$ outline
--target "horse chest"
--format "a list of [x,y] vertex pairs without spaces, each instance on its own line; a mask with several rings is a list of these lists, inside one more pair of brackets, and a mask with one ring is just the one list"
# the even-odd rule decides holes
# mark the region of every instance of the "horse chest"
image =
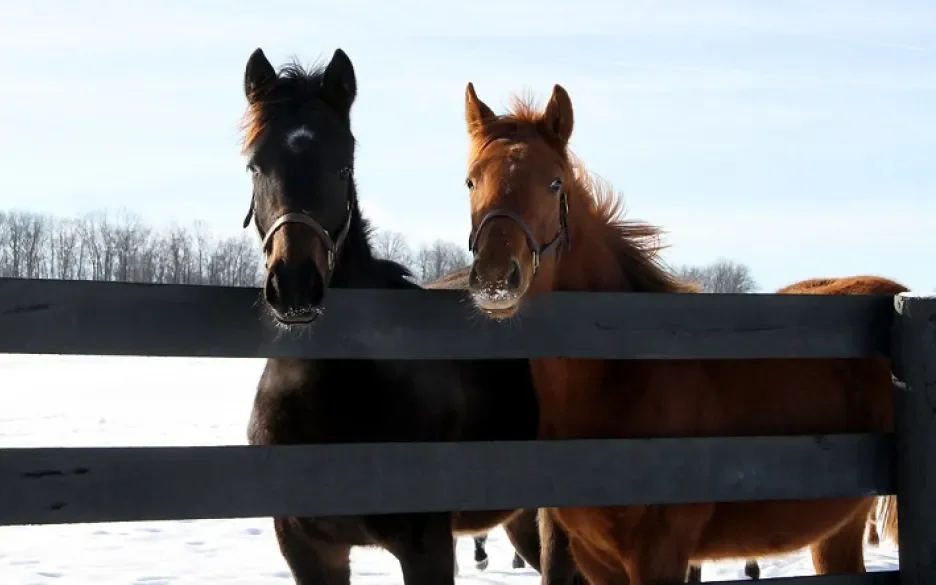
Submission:
[[251,419],[249,434],[252,443],[272,444],[423,440],[444,439],[446,431],[454,426],[450,412],[456,410],[444,393],[435,392],[435,400],[428,400],[434,394],[428,391],[426,381],[407,376],[405,371],[388,370],[389,366],[378,367],[372,362],[353,363],[327,362],[285,363],[267,369],[260,384]]
[[540,437],[550,439],[577,438],[617,438],[662,436],[704,432],[707,427],[710,409],[702,408],[703,403],[711,406],[715,398],[711,387],[706,383],[697,366],[690,362],[615,362],[592,360],[557,360],[536,360],[532,365],[535,383],[540,402]]
[[549,439],[582,438],[599,438],[620,435],[622,424],[620,409],[610,408],[602,368],[600,362],[579,360],[557,359],[553,360],[537,360],[532,363],[534,381],[540,404],[540,438]]

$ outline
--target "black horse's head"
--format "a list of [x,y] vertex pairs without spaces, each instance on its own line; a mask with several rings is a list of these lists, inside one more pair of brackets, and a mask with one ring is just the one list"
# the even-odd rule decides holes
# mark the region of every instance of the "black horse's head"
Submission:
[[252,217],[262,242],[266,271],[263,295],[276,319],[286,325],[311,323],[318,316],[340,252],[347,238],[356,206],[353,181],[354,141],[350,125],[350,111],[356,95],[356,79],[351,61],[341,49],[336,50],[330,62],[322,68],[307,70],[295,64],[285,65],[277,72],[259,47],[251,55],[246,65],[244,88],[248,104],[245,120],[244,154],[248,157],[247,167],[252,176],[253,192],[250,210],[244,222],[246,228]]

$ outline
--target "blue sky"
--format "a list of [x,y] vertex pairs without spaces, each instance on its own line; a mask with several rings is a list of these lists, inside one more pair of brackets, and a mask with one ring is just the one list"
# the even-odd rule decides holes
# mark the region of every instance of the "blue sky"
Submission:
[[259,45],[276,65],[295,55],[305,63],[345,48],[356,66],[360,95],[351,118],[359,145],[356,171],[364,210],[379,226],[403,232],[415,243],[441,238],[462,242],[468,238],[468,205],[463,182],[467,140],[462,119],[465,82],[473,81],[481,98],[498,110],[512,91],[532,90],[545,101],[554,82],[569,90],[577,115],[572,147],[591,169],[626,194],[628,214],[666,227],[670,263],[703,263],[724,256],[749,264],[765,290],[812,276],[875,273],[894,277],[919,290],[936,286],[936,2],[904,2],[744,0],[733,1],[515,0],[452,2],[425,0],[179,1],[5,0],[0,6],[0,206],[63,214],[125,207],[157,225],[203,219],[220,235],[237,234],[248,202],[249,184],[239,152],[238,123],[245,104],[240,85],[247,56]]

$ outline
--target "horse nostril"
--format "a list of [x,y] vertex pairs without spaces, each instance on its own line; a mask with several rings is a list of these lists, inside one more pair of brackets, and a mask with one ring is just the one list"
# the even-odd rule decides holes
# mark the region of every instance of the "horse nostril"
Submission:
[[473,263],[471,266],[468,277],[468,282],[469,288],[477,288],[480,284],[478,275],[477,270],[476,263]]
[[265,300],[274,308],[280,311],[296,311],[320,306],[325,296],[325,288],[323,280],[313,260],[309,259],[301,262],[291,262],[279,261],[271,265],[268,271],[263,291]]
[[507,275],[507,285],[510,291],[515,291],[521,289],[522,280],[521,269],[518,261],[514,258],[512,258],[509,265]]
[[275,307],[278,305],[280,297],[279,290],[279,284],[277,274],[277,265],[274,265],[268,270],[265,281],[263,291],[264,297],[267,303]]

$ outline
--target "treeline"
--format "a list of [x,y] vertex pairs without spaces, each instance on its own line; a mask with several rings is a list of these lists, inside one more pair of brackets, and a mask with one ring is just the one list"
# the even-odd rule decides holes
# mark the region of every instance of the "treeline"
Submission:
[[[157,230],[132,213],[99,211],[76,218],[64,218],[24,211],[0,211],[0,277],[112,281],[177,284],[197,284],[231,286],[258,286],[262,281],[263,260],[255,233],[246,231],[238,236],[219,239],[212,237],[206,223],[195,222],[188,226],[175,225],[163,230]],[[442,240],[413,248],[401,233],[379,229],[370,237],[378,257],[397,261],[409,268],[418,282],[427,283],[470,263],[471,257],[465,246]],[[710,265],[681,267],[677,271],[682,277],[701,283],[706,292],[751,292],[758,289],[748,267],[729,260],[718,260]]]
[[702,286],[704,293],[747,293],[756,292],[759,287],[749,267],[743,264],[726,259],[719,259],[709,264],[700,266],[683,266],[677,269],[676,273],[685,280],[694,281]]
[[[420,282],[430,282],[455,269],[469,265],[471,261],[471,256],[465,246],[439,240],[432,244],[413,250],[408,244],[404,235],[398,232],[388,231],[378,231],[372,238],[376,253],[381,257],[397,261],[409,267]],[[748,293],[757,291],[759,287],[749,267],[743,264],[727,259],[718,259],[711,263],[697,266],[685,265],[674,269],[681,278],[698,283],[706,293]]]
[[471,263],[472,258],[466,246],[460,246],[452,242],[441,240],[414,249],[408,243],[404,235],[398,232],[386,230],[377,230],[371,235],[371,240],[376,256],[398,262],[410,269],[417,281],[421,283],[431,282],[452,271],[467,266]]
[[0,277],[138,282],[143,283],[199,284],[238,286],[255,286],[259,281],[261,261],[257,243],[246,235],[215,240],[204,223],[196,222],[189,226],[174,226],[162,231],[155,230],[133,214],[122,212],[114,214],[103,211],[88,214],[79,218],[63,218],[23,211],[0,212]]
[[[0,277],[110,281],[176,284],[197,284],[231,286],[259,286],[262,281],[263,259],[256,236],[251,230],[236,236],[216,240],[204,222],[195,222],[187,226],[175,225],[163,230],[155,229],[136,215],[125,211],[117,212],[98,211],[76,218],[59,217],[25,211],[13,210],[0,213]],[[418,281],[427,282],[470,262],[470,255],[459,246],[441,240],[412,250],[399,233],[378,231],[371,237],[379,256],[399,260],[411,270]]]

